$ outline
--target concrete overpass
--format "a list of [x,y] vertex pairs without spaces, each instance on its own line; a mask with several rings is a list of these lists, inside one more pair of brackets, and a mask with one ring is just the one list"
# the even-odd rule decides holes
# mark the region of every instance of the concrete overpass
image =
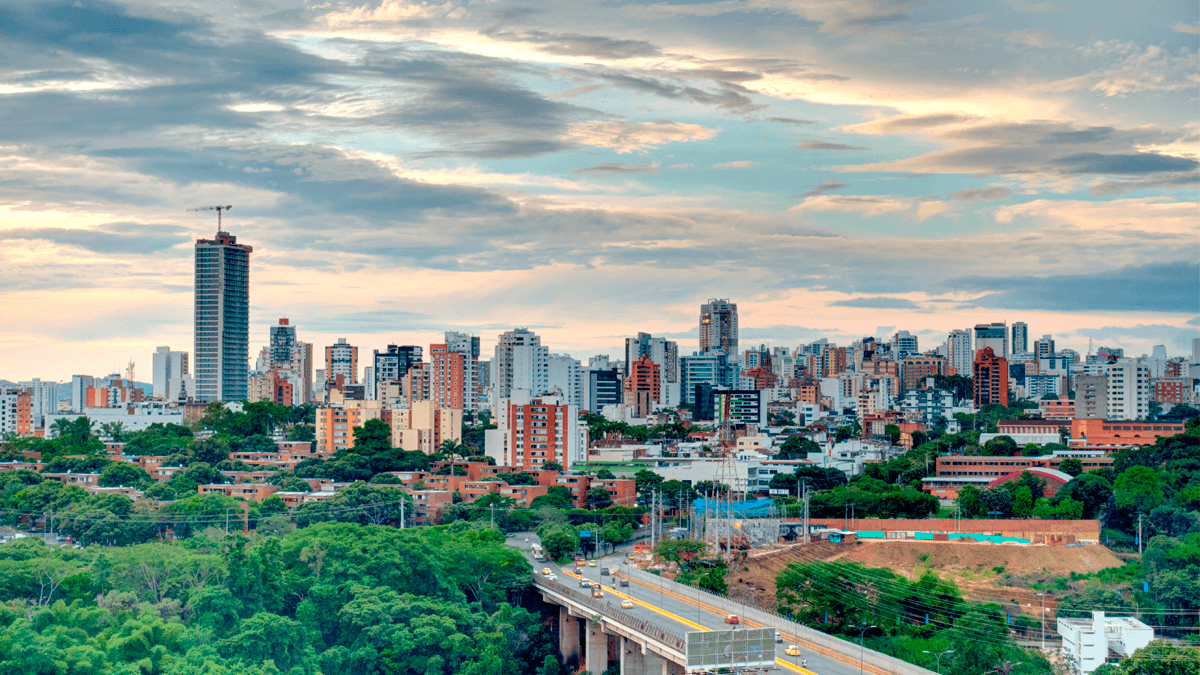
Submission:
[[[552,563],[532,561],[535,568],[534,586],[548,603],[559,606],[560,647],[565,660],[575,658],[594,674],[604,672],[612,658],[621,658],[622,674],[673,675],[685,672],[684,636],[687,632],[733,628],[724,622],[727,614],[737,614],[743,627],[770,627],[781,633],[782,641],[777,644],[776,667],[786,672],[808,675],[855,675],[860,672],[878,675],[936,675],[932,672],[896,659],[767,613],[625,565],[623,556],[616,555],[595,560],[596,566],[583,567],[584,575],[574,575],[571,567],[563,569]],[[602,584],[603,598],[595,598],[578,584],[582,578]],[[527,549],[537,538],[532,534],[528,543],[523,536],[509,543]],[[799,657],[784,654],[789,644],[801,648]],[[546,567],[558,576],[557,581],[546,579],[540,572]],[[607,567],[617,575],[603,576],[599,572]],[[621,609],[623,599],[633,603],[633,608]],[[619,578],[629,580],[629,586],[618,586]]]

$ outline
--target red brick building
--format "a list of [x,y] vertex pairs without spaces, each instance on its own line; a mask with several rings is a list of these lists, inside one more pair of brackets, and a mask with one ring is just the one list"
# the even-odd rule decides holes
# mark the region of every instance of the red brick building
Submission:
[[431,367],[430,382],[430,398],[438,407],[445,408],[465,409],[467,396],[466,387],[466,355],[450,351],[447,344],[430,344]]
[[1057,399],[1048,401],[1044,400],[1039,402],[1039,409],[1044,419],[1051,420],[1070,420],[1074,419],[1076,411],[1074,399],[1064,396]]
[[1178,404],[1193,406],[1194,397],[1193,382],[1191,378],[1174,377],[1176,378],[1159,378],[1151,380],[1152,390],[1152,400],[1160,403],[1164,412],[1169,412],[1172,407]]
[[1153,445],[1159,437],[1172,436],[1184,432],[1184,422],[1143,422],[1123,420],[1077,419],[1071,423],[1071,444],[1092,448],[1115,448],[1139,445]]
[[628,372],[624,385],[625,394],[644,391],[649,392],[651,400],[656,403],[661,402],[661,386],[659,368],[647,355],[643,355],[629,365]]
[[975,406],[979,408],[992,403],[1007,406],[1008,402],[1008,364],[1006,359],[995,355],[991,347],[985,347],[977,352],[973,365]]

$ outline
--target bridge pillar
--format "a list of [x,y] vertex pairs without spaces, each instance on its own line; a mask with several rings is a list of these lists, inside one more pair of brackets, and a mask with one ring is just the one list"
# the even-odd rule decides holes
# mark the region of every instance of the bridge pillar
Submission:
[[560,650],[564,663],[570,661],[573,657],[575,664],[580,661],[580,638],[579,619],[571,615],[567,607],[559,606],[559,636]]
[[645,651],[643,655],[643,669],[644,675],[667,675],[670,661],[655,653],[650,651]]
[[594,675],[599,675],[608,669],[608,637],[599,625],[592,621],[587,621],[586,669]]
[[620,671],[621,675],[646,675],[641,644],[627,638],[621,636],[620,641],[621,648]]

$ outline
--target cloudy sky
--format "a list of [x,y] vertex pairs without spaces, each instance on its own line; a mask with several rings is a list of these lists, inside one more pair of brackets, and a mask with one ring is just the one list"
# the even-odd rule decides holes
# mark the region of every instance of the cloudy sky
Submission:
[[368,351],[390,343],[429,344],[445,329],[467,330],[490,340],[513,325],[531,326],[555,352],[617,354],[623,337],[639,330],[677,337],[685,351],[695,346],[697,306],[711,296],[739,303],[743,342],[792,346],[821,336],[840,342],[907,329],[932,348],[950,329],[985,321],[1026,321],[1032,336],[1053,333],[1061,346],[1122,345],[1139,354],[1160,343],[1180,355],[1200,332],[1199,8],[1195,1],[1008,0],[966,3],[890,0],[576,0],[572,2],[344,0],[0,2],[0,379],[66,379],[73,373],[105,374],[133,359],[146,380],[154,345],[191,350],[192,244],[216,231],[213,213],[186,213],[188,207],[232,203],[226,227],[253,248],[251,344],[256,349],[277,317],[287,316],[318,347],[344,336]]

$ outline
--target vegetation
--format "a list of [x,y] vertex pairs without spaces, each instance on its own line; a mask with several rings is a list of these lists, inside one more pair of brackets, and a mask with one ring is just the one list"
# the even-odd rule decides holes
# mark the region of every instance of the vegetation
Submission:
[[404,530],[344,523],[324,523],[280,536],[243,537],[208,528],[180,543],[151,543],[122,548],[52,548],[33,538],[0,546],[0,673],[144,674],[225,673],[232,675],[371,673],[494,673],[498,674],[561,673],[556,646],[540,624],[540,617],[521,607],[530,578],[529,564],[494,531],[465,525]]

